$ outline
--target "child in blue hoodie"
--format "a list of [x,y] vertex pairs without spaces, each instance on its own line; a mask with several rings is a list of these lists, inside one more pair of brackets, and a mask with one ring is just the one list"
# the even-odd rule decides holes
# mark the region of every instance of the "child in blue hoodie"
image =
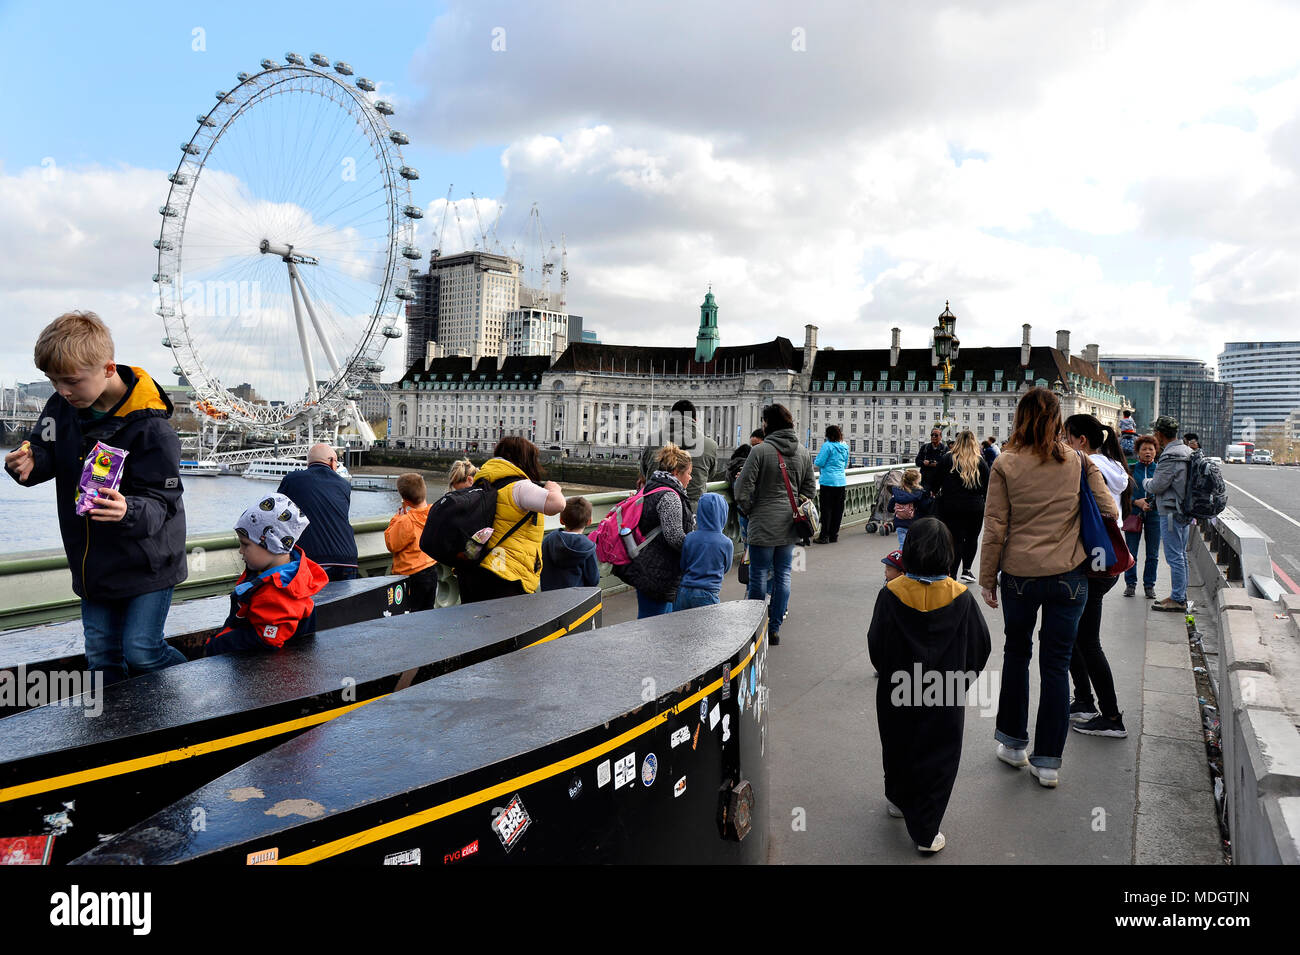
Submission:
[[547,591],[581,586],[590,587],[599,586],[599,567],[596,555],[595,543],[584,535],[591,520],[592,507],[589,501],[582,497],[569,498],[559,517],[564,530],[546,535],[542,547],[541,591]]
[[700,499],[696,514],[696,529],[685,536],[681,552],[680,563],[683,574],[674,605],[674,611],[719,603],[722,580],[731,567],[735,548],[735,543],[722,532],[729,511],[725,497],[715,493],[705,493]]

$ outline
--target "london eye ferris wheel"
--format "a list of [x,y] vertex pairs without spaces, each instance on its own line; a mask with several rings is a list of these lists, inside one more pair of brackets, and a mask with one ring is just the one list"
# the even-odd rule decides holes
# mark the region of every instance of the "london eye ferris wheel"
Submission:
[[237,87],[216,93],[216,105],[201,115],[170,181],[157,247],[158,308],[175,361],[173,371],[191,383],[196,410],[247,431],[280,435],[298,429],[330,431],[353,425],[366,443],[374,438],[356,406],[364,382],[378,381],[384,344],[403,335],[399,323],[404,303],[414,298],[405,270],[422,257],[414,242],[421,210],[411,202],[410,183],[420,174],[403,162],[401,148],[409,138],[388,123],[395,110],[365,77],[352,80],[352,67],[314,52],[308,60],[289,52],[284,63],[263,59],[259,73],[239,73]]

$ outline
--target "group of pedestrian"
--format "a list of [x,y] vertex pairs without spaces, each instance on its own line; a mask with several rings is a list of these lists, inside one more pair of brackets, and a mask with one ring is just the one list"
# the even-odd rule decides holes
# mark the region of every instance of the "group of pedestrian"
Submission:
[[[1143,582],[1147,598],[1155,600],[1158,547],[1163,539],[1172,579],[1172,596],[1153,604],[1153,610],[1186,612],[1186,548],[1189,518],[1184,511],[1192,449],[1178,438],[1177,422],[1164,415],[1155,421],[1150,435],[1134,435],[1129,427],[1112,428],[1091,415],[1076,414],[1062,421],[1058,397],[1046,388],[1031,388],[1018,403],[1011,435],[999,452],[988,440],[981,450],[969,431],[960,433],[946,452],[937,428],[898,488],[890,488],[901,549],[886,557],[886,587],[879,595],[867,640],[877,675],[892,677],[933,670],[959,675],[959,695],[922,708],[884,678],[876,691],[888,813],[906,819],[910,836],[922,852],[937,852],[946,842],[938,827],[953,786],[960,756],[964,689],[984,665],[988,645],[957,572],[973,559],[975,538],[981,543],[978,585],[985,604],[1002,611],[1005,640],[995,728],[996,758],[1016,768],[1025,767],[1042,787],[1058,787],[1065,743],[1071,729],[1086,735],[1124,739],[1127,733],[1102,635],[1103,603],[1125,566],[1125,597],[1135,596],[1139,545],[1147,543]],[[1122,522],[1129,551],[1107,567],[1084,544],[1083,527],[1092,503],[1104,526]],[[1029,669],[1035,628],[1039,631],[1039,701],[1032,738],[1029,728]]]

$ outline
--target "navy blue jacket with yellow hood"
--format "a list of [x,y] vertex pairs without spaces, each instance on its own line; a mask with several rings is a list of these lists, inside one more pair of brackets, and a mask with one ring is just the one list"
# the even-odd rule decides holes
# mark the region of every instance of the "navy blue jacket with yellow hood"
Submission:
[[[128,391],[103,418],[93,418],[88,411],[75,409],[57,393],[50,398],[29,438],[34,467],[25,485],[31,486],[54,478],[60,528],[76,595],[94,601],[124,599],[174,586],[187,578],[186,527],[179,470],[180,442],[169,421],[174,405],[144,370],[120,364],[116,368]],[[120,522],[94,522],[74,510],[84,459],[97,442],[128,451],[119,490],[127,500],[127,512]]]

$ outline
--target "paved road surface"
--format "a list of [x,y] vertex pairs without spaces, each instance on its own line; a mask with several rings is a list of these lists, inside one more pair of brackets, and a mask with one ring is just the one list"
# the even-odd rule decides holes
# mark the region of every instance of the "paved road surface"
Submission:
[[1243,519],[1259,528],[1269,540],[1269,553],[1275,565],[1275,575],[1285,588],[1300,594],[1300,476],[1300,468],[1294,467],[1250,465],[1225,465],[1223,471],[1228,487],[1229,506],[1239,512]]

